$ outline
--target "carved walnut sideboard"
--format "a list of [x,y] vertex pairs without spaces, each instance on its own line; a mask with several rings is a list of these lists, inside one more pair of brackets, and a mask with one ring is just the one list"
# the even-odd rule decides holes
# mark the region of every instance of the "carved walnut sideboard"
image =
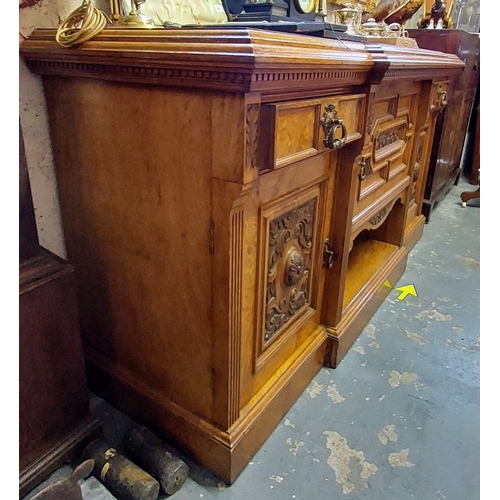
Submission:
[[240,28],[224,30],[209,29],[149,30],[108,29],[78,48],[64,49],[55,44],[55,30],[36,30],[20,49],[32,72],[42,75],[47,98],[67,249],[76,270],[86,359],[91,389],[151,428],[228,483],[233,482],[323,364],[335,368],[388,293],[405,269],[408,251],[420,237],[425,223],[421,212],[424,184],[436,118],[445,103],[449,79],[464,66],[456,56],[431,51]]

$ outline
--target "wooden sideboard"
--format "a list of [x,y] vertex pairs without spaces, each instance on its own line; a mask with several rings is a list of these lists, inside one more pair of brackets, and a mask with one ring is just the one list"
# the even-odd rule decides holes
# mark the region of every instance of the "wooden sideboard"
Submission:
[[421,235],[425,221],[421,212],[424,184],[437,115],[445,104],[450,78],[464,66],[456,56],[425,50],[342,41],[243,28],[236,29],[148,30],[108,29],[78,48],[62,49],[54,42],[54,30],[37,30],[20,48],[30,69],[43,77],[48,106],[67,247],[77,275],[84,344],[90,384],[95,392],[154,430],[229,484],[233,482],[321,367],[337,365],[391,289],[405,269],[408,252]]
[[480,35],[454,29],[431,30],[427,29],[408,30],[410,37],[414,38],[420,48],[439,51],[457,55],[464,63],[464,69],[451,78],[447,98],[447,105],[438,118],[436,128],[425,189],[423,206],[422,210],[428,221],[435,205],[445,197],[452,185],[458,181],[466,136],[479,79]]

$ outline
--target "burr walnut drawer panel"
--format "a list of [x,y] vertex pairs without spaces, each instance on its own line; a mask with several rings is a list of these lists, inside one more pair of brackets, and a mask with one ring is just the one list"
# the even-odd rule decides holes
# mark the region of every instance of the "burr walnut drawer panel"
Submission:
[[337,149],[346,144],[361,138],[363,126],[363,115],[365,99],[364,94],[350,95],[275,103],[262,105],[261,111],[260,146],[261,170],[277,169],[332,149]]
[[400,86],[391,91],[390,89],[373,97],[370,109],[369,132],[358,168],[358,177],[357,194],[354,205],[354,215],[366,213],[383,198],[400,189],[402,185],[408,185],[409,181],[411,158],[413,147],[415,125],[421,88],[420,84],[415,83],[411,85]]

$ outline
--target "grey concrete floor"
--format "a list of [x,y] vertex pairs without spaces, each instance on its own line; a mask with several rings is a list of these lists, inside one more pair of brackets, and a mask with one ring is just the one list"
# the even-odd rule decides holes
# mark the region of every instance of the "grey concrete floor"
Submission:
[[[479,200],[472,200],[467,208],[461,207],[460,192],[476,188],[461,180],[433,212],[422,237],[410,254],[405,273],[337,368],[321,370],[233,485],[227,486],[188,460],[191,472],[184,486],[173,496],[176,500],[213,499],[250,500],[319,499],[474,500],[480,498],[480,218]],[[100,400],[94,400],[94,412],[101,417],[109,441],[117,440],[127,419]],[[101,500],[112,499],[94,478],[82,484],[85,500]],[[413,284],[418,295],[401,299],[397,287]],[[72,470],[68,466],[56,472],[54,477],[64,477]]]

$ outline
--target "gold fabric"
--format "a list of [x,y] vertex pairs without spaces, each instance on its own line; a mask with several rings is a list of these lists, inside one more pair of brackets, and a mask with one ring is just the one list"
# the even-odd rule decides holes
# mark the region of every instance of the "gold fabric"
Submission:
[[[162,25],[167,21],[173,23],[184,25],[193,25],[222,24],[227,22],[228,20],[221,0],[198,0],[194,1],[182,0],[146,0],[146,2],[140,6],[140,13],[154,20],[156,25]],[[130,13],[130,0],[123,0],[123,9],[125,14]]]

